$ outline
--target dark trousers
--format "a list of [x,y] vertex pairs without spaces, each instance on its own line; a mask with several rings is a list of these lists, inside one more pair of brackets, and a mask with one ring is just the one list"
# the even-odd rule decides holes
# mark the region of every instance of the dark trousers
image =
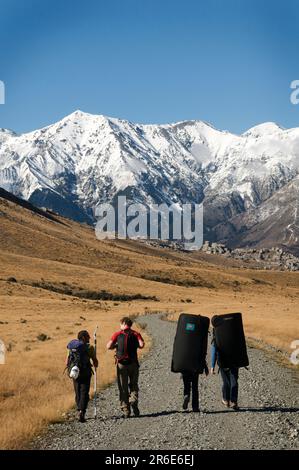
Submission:
[[229,401],[235,403],[237,403],[238,399],[238,368],[224,369],[220,368],[221,377],[223,382],[222,391],[223,400]]
[[198,389],[199,375],[198,373],[190,373],[184,372],[182,375],[183,379],[184,389],[184,396],[188,396],[190,399],[191,390],[192,388],[192,408],[194,409],[198,409],[199,407],[199,393]]
[[86,376],[80,377],[76,380],[73,380],[74,385],[75,395],[77,410],[85,413],[88,405],[89,399],[89,394],[91,378],[91,374]]

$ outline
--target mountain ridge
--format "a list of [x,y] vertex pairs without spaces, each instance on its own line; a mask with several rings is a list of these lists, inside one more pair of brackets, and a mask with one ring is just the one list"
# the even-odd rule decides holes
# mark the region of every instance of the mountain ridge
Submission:
[[[204,203],[205,223],[205,239],[241,246],[249,239],[251,244],[259,244],[262,237],[254,239],[255,225],[250,222],[253,213],[263,210],[266,201],[284,188],[288,191],[288,184],[297,178],[299,171],[299,128],[285,129],[273,122],[258,124],[239,135],[217,129],[210,124],[200,120],[188,120],[163,125],[149,124],[139,124],[126,120],[91,114],[77,110],[56,123],[28,133],[17,135],[11,131],[0,129],[0,186],[38,206],[43,206],[81,222],[94,223],[93,210],[97,203],[114,201],[118,194],[125,194],[133,201],[149,205],[164,203]],[[297,245],[297,210],[296,217],[290,215],[285,218],[285,225],[271,238],[271,242]],[[287,240],[286,232],[291,223],[296,233],[292,240]],[[289,187],[290,194],[284,194],[284,204],[290,201],[297,206]],[[273,221],[278,211],[273,208]],[[268,244],[267,237],[262,242]]]

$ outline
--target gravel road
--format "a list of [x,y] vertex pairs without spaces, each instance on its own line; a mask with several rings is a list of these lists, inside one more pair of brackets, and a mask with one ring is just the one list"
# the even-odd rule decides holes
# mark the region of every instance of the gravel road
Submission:
[[31,446],[36,449],[103,449],[107,450],[128,449],[172,450],[213,449],[299,449],[299,419],[298,378],[292,370],[280,366],[261,350],[249,348],[250,370],[240,369],[239,413],[225,408],[221,405],[220,384],[220,375],[200,377],[201,413],[186,412],[182,410],[183,389],[180,374],[170,373],[170,366],[173,341],[177,324],[161,320],[158,316],[152,315],[139,320],[147,324],[147,330],[153,339],[153,347],[142,363],[140,370],[140,405],[141,417],[126,419],[122,418],[119,408],[117,384],[113,384],[102,393],[98,399],[98,420],[93,420],[92,415],[93,407],[90,403],[87,422],[83,424],[78,423],[73,415],[64,423],[50,425],[45,435],[37,437]]

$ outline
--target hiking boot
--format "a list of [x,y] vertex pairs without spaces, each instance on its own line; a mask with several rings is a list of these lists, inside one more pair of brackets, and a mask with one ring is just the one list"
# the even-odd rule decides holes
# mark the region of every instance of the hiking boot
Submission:
[[79,422],[84,423],[86,422],[85,416],[85,412],[81,411],[79,413]]
[[123,414],[123,418],[129,418],[131,416],[131,412],[130,409],[124,409],[122,410]]
[[140,411],[138,407],[138,404],[136,403],[134,403],[130,406],[132,406],[132,409],[135,417],[141,416],[140,415]]
[[187,394],[186,396],[185,394],[183,402],[183,406],[182,406],[184,410],[187,410],[190,398]]
[[235,411],[238,411],[239,409],[239,407],[237,403],[236,402],[232,402],[231,404],[231,408]]
[[227,407],[230,407],[230,402],[226,400],[222,399],[222,403],[225,407],[229,408]]

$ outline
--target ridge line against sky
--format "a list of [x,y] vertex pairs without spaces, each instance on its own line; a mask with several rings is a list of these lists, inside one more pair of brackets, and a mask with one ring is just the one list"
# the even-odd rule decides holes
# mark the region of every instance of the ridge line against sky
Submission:
[[269,124],[273,124],[283,131],[288,131],[294,129],[299,129],[299,125],[291,128],[286,128],[282,126],[278,123],[272,121],[256,123],[255,125],[250,128],[246,129],[241,133],[232,132],[227,129],[223,129],[217,128],[214,124],[203,119],[187,119],[179,121],[166,122],[162,123],[150,122],[138,122],[127,119],[121,117],[102,115],[104,114],[95,114],[80,110],[76,110],[54,122],[52,122],[41,127],[27,131],[18,133],[13,129],[9,128],[4,128],[0,127],[0,131],[2,129],[13,132],[18,136],[24,135],[43,130],[51,127],[78,113],[96,118],[101,117],[110,120],[124,121],[130,124],[138,126],[155,126],[160,127],[175,126],[179,124],[186,123],[194,122],[198,123],[202,123],[209,127],[210,127],[217,131],[234,135],[239,137],[243,135],[252,129],[265,125]]
[[113,116],[142,124],[162,124],[187,120],[206,120],[218,129],[240,134],[260,123],[273,121],[285,128],[299,127],[299,107],[290,102],[290,83],[299,78],[298,56],[299,30],[299,2],[295,0],[208,0],[165,0],[161,1],[115,0],[112,4],[104,0],[90,0],[84,3],[80,0],[0,0],[0,78],[5,84],[5,104],[0,106],[0,127],[12,129],[18,133],[29,132],[58,121],[78,108],[93,114]]

